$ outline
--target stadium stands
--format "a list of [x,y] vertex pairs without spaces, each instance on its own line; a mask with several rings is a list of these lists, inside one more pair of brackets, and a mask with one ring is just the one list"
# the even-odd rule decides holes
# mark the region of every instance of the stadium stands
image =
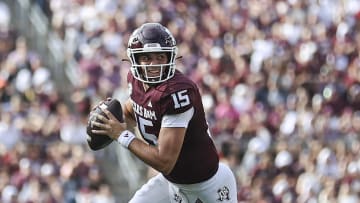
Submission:
[[[191,77],[200,86],[209,123],[223,161],[229,164],[237,176],[239,188],[239,199],[244,202],[359,202],[360,182],[360,11],[360,2],[355,0],[310,1],[288,0],[259,0],[151,1],[127,0],[122,1],[102,0],[34,0],[29,3],[39,6],[48,22],[45,27],[36,30],[46,30],[44,41],[31,41],[33,49],[29,49],[26,38],[21,37],[26,25],[22,29],[12,30],[3,25],[10,22],[22,23],[10,18],[13,6],[0,2],[0,89],[0,192],[2,201],[12,198],[37,202],[35,198],[50,199],[54,202],[66,202],[95,197],[101,199],[93,202],[119,202],[116,186],[105,181],[105,176],[96,161],[96,155],[82,144],[84,121],[91,105],[95,104],[101,99],[112,96],[122,100],[127,94],[125,76],[130,65],[120,61],[125,57],[125,45],[130,32],[145,21],[156,21],[168,26],[178,41],[181,58],[176,66]],[[61,90],[62,78],[70,84],[71,89]],[[65,92],[71,94],[68,101],[63,101],[61,95]],[[122,158],[127,160],[122,150],[112,146]],[[51,60],[43,56],[44,50],[49,50]],[[138,174],[130,174],[136,180],[143,181]],[[126,200],[132,194],[121,194],[122,200]],[[120,162],[119,171],[127,170]],[[129,185],[130,192],[138,185]],[[42,43],[46,43],[46,48],[41,48]]]

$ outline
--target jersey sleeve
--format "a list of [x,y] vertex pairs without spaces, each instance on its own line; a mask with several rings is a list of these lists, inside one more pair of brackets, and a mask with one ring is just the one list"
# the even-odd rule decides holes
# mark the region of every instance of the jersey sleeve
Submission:
[[190,109],[183,113],[171,115],[164,115],[162,119],[161,126],[162,127],[182,127],[187,128],[190,121],[194,114],[194,108],[190,108]]

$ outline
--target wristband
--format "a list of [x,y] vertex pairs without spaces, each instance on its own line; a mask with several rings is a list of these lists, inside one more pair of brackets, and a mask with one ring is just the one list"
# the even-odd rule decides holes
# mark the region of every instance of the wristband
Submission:
[[131,132],[127,130],[126,130],[122,132],[118,138],[117,141],[119,143],[123,146],[127,148],[128,148],[129,144],[133,141],[134,138],[135,140],[135,135]]

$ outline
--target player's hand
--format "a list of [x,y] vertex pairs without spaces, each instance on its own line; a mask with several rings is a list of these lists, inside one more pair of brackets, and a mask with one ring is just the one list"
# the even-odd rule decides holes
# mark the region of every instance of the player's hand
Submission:
[[96,126],[100,129],[96,130],[92,130],[93,133],[96,134],[106,135],[110,137],[115,140],[117,140],[121,133],[127,129],[127,125],[124,121],[124,123],[119,122],[115,116],[109,111],[106,109],[102,109],[106,116],[101,115],[97,113],[94,113],[94,114],[100,122],[98,122],[94,121],[92,125],[95,126]]

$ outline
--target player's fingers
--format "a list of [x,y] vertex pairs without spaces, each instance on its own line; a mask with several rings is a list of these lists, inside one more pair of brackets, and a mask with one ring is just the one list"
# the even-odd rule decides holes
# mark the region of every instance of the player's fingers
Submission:
[[113,119],[117,120],[113,114],[109,111],[107,109],[103,109],[103,111],[108,118],[110,118],[110,120],[115,120]]
[[98,127],[104,130],[109,130],[112,128],[110,126],[96,121],[92,121],[91,124],[92,129],[94,126],[97,127]]
[[97,113],[96,113],[92,111],[93,112],[90,112],[89,116],[89,120],[93,120],[96,116]]
[[109,119],[102,115],[97,113],[94,113],[94,116],[97,116],[95,117],[104,123],[107,123]]
[[107,135],[108,133],[108,131],[106,130],[94,130],[94,129],[90,131],[94,134],[103,135]]

